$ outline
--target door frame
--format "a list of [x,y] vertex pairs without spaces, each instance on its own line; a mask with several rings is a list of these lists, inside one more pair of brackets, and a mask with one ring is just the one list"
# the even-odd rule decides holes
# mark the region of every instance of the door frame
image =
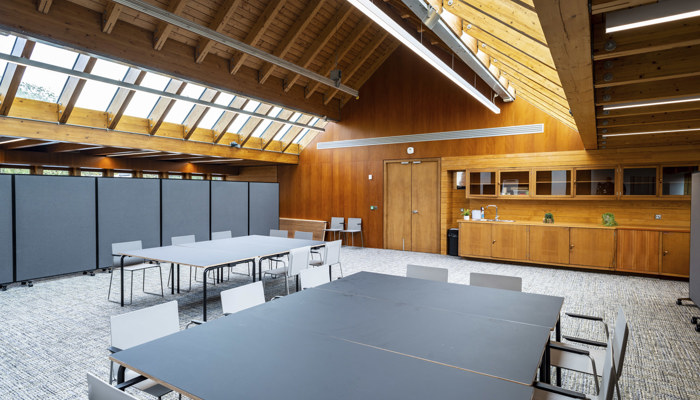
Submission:
[[[383,248],[386,249],[387,237],[386,238],[387,233],[386,229],[387,223],[387,194],[388,190],[387,185],[388,181],[387,176],[387,164],[394,163],[400,163],[405,162],[412,163],[417,161],[422,162],[437,162],[437,170],[435,191],[437,195],[436,212],[438,227],[438,231],[436,232],[438,243],[441,243],[440,238],[441,216],[441,206],[442,202],[441,195],[441,158],[415,158],[411,159],[395,159],[383,160],[383,197],[382,201],[383,213],[383,223],[382,227],[383,237]],[[440,254],[440,249],[438,248],[435,254]]]

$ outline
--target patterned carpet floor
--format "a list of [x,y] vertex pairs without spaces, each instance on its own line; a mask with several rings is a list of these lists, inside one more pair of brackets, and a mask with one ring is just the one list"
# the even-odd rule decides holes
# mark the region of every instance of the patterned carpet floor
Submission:
[[[618,306],[622,306],[629,320],[630,335],[621,383],[622,399],[700,399],[700,336],[689,323],[691,316],[700,315],[700,310],[692,306],[676,306],[675,299],[688,295],[688,283],[683,281],[477,261],[441,255],[374,249],[344,247],[341,256],[345,276],[363,270],[404,276],[407,263],[449,268],[449,282],[469,284],[469,272],[483,272],[523,277],[523,291],[566,297],[563,311],[603,316],[612,329]],[[92,372],[106,380],[108,376],[109,317],[174,299],[178,300],[182,327],[192,319],[201,319],[201,283],[194,283],[192,292],[172,295],[166,290],[165,298],[144,294],[140,290],[140,273],[136,275],[133,305],[122,308],[106,299],[111,274],[99,271],[93,276],[79,274],[35,281],[31,288],[14,284],[0,294],[0,399],[87,399],[86,372]],[[578,322],[563,316],[562,324],[563,334],[605,340],[600,324]],[[214,287],[208,302],[210,320],[221,316],[218,292],[250,280],[246,275],[232,275],[230,281]],[[593,381],[578,374],[564,372],[563,387],[593,393]],[[266,297],[285,294],[284,279],[265,281]],[[157,274],[153,273],[146,278],[147,291],[159,289]],[[183,282],[189,278],[184,268]],[[172,393],[164,398],[177,399]],[[164,280],[168,269],[163,268]],[[149,396],[137,394],[140,399]]]

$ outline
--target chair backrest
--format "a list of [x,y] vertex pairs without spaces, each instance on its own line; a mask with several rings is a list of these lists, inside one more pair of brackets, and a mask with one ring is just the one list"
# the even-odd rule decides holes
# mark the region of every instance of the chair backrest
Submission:
[[262,281],[258,281],[256,282],[247,284],[220,292],[222,307],[223,314],[230,314],[238,312],[257,305],[265,303],[264,290]]
[[307,246],[299,248],[293,249],[289,252],[289,257],[288,276],[294,276],[298,275],[301,270],[308,268],[309,264],[310,250],[310,246]]
[[299,231],[295,231],[294,236],[295,240],[296,239],[313,240],[313,233],[311,232]]
[[[138,250],[142,249],[142,241],[138,240],[138,241],[123,242],[117,243],[112,243],[112,254],[127,252],[131,250]],[[134,257],[124,257],[124,265],[131,265],[143,263],[144,261],[143,259]],[[120,267],[121,263],[121,256],[113,256],[113,267]]]
[[444,268],[431,267],[418,265],[408,264],[406,268],[406,277],[413,278],[436,281],[443,282],[448,282],[448,270]]
[[330,229],[335,229],[342,230],[344,225],[344,218],[342,217],[331,217]]
[[111,317],[110,325],[111,335],[111,345],[120,349],[125,349],[160,338],[179,331],[179,326],[178,305],[177,301],[172,301],[165,303]]
[[286,230],[282,230],[270,229],[270,233],[269,236],[274,237],[280,237],[287,238],[288,236],[288,231]]
[[628,337],[629,333],[629,329],[626,317],[622,307],[619,307],[615,325],[615,329],[613,334],[614,352],[613,353],[617,377],[621,376],[625,356]]
[[213,240],[224,239],[233,237],[232,236],[232,232],[230,230],[226,231],[212,232],[211,236]]
[[522,291],[522,277],[517,277],[491,274],[477,273],[472,272],[470,275],[470,285],[484,287],[517,291]]
[[330,282],[330,277],[328,269],[324,268],[316,267],[318,268],[307,268],[300,271],[299,274],[300,286],[302,290],[315,287]]
[[613,354],[615,351],[613,341],[609,340],[601,373],[602,377],[601,381],[600,392],[598,399],[605,400],[612,400],[613,398],[616,384],[615,367],[613,359]]
[[362,229],[362,219],[360,218],[348,218],[348,222],[346,230],[358,230],[358,231]]
[[87,374],[88,394],[88,400],[136,400],[136,398],[125,392],[120,390],[96,377],[96,376],[88,372]]
[[171,238],[171,241],[172,245],[178,245],[183,244],[192,243],[196,242],[195,235],[185,235],[183,236],[176,236]]
[[325,243],[325,248],[324,264],[330,265],[334,265],[340,263],[340,255],[342,244],[342,240],[338,240],[334,241]]

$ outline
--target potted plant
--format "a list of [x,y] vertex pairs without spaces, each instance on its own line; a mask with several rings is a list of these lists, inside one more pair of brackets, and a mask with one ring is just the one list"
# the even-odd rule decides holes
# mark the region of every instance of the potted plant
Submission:
[[469,220],[470,218],[471,213],[471,209],[465,209],[462,213],[464,220]]
[[614,215],[615,214],[607,212],[609,213],[603,213],[602,216],[602,222],[603,226],[607,226],[609,227],[613,226],[617,226],[618,224],[615,219]]
[[554,223],[553,214],[551,213],[545,213],[544,216],[543,223]]

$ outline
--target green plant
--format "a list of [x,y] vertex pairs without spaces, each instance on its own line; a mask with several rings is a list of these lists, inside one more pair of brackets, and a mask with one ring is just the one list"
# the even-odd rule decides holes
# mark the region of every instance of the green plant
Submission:
[[614,214],[609,212],[607,213],[603,213],[602,216],[602,224],[605,226],[617,226],[618,224],[615,220]]
[[462,213],[463,216],[470,216],[471,214],[471,209],[465,209]]
[[545,213],[544,216],[543,222],[546,223],[552,223],[554,222],[553,215],[552,213]]

